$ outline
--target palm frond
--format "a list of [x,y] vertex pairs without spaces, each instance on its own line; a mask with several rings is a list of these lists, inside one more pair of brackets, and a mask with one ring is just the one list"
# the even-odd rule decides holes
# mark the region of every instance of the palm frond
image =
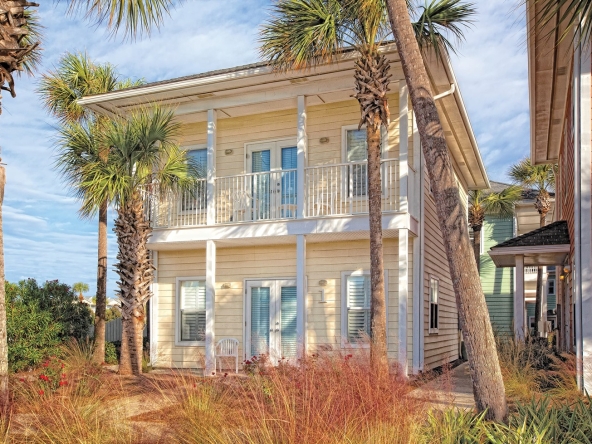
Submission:
[[[422,11],[417,21],[412,24],[420,48],[423,52],[429,48],[433,49],[439,58],[442,50],[447,53],[451,52],[456,54],[456,46],[464,40],[463,28],[470,26],[473,22],[472,17],[476,12],[476,10],[473,3],[463,3],[462,0],[433,0],[421,7]],[[454,42],[451,41],[448,36],[453,38]]]
[[124,36],[134,38],[143,34],[149,35],[153,27],[159,28],[165,17],[177,3],[181,3],[184,0],[73,0],[69,0],[69,12],[74,13],[83,12],[87,18],[94,20],[99,24],[106,23],[107,27],[115,34],[123,28]]
[[486,214],[504,218],[511,217],[514,213],[515,204],[522,199],[522,194],[523,190],[521,186],[512,185],[499,192],[491,192],[487,194],[483,200],[483,206]]
[[32,51],[28,52],[23,61],[22,65],[25,72],[30,75],[33,75],[41,63],[41,49],[39,45],[43,37],[42,31],[43,27],[40,22],[39,16],[37,10],[25,10],[23,14],[26,21],[24,27],[28,33],[23,36],[19,43],[21,47],[25,48],[31,45],[36,45]]
[[550,192],[555,189],[555,183],[558,166],[554,164],[533,165],[529,158],[525,158],[511,167],[508,174],[515,183],[527,188],[533,188],[540,192],[543,191]]
[[566,28],[557,37],[558,42],[570,37],[572,31],[580,37],[574,42],[577,44],[590,41],[592,29],[592,0],[535,0],[534,3],[543,5],[535,18],[536,26],[540,28],[546,28],[547,25],[552,24],[551,32],[560,28]]

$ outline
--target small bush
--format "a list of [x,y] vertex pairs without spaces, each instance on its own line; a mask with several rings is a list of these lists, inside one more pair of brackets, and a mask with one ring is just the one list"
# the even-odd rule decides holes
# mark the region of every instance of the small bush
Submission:
[[115,344],[111,342],[106,342],[105,345],[105,363],[112,365],[118,364],[119,358]]

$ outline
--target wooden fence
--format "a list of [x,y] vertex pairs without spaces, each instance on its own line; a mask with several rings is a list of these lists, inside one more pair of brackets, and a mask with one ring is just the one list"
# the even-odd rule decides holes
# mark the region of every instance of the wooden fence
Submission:
[[[110,342],[121,341],[122,337],[122,318],[117,318],[110,321],[105,324],[105,341]],[[90,329],[90,337],[94,336],[94,324]],[[145,327],[143,331],[143,336],[147,338],[147,328]]]

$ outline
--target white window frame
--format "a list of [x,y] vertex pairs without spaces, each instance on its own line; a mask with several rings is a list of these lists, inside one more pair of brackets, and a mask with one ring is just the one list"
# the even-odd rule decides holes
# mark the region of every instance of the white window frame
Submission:
[[[481,255],[485,254],[484,247],[484,230],[485,224],[483,224],[480,231],[480,249],[479,254]],[[474,230],[471,229],[471,233],[473,234],[474,237]]]
[[[182,215],[199,214],[203,214],[207,213],[207,197],[206,200],[206,207],[199,209],[183,209],[183,203],[181,197],[178,201],[178,214]],[[181,149],[187,152],[191,151],[202,150],[207,150],[207,144],[195,144],[193,145],[189,145],[181,146]],[[206,175],[207,177],[207,170]]]
[[[556,295],[556,290],[557,290],[556,286],[556,282],[555,278],[548,278],[547,285],[547,294],[550,295]],[[551,290],[551,282],[552,284],[553,292],[549,291]]]
[[[186,277],[176,277],[175,300],[175,346],[205,346],[205,341],[181,341],[180,335],[181,321],[181,310],[180,306],[181,296],[181,283],[185,281],[203,281],[205,284],[206,278],[205,276],[190,276]],[[206,326],[207,324],[207,310],[206,312]]]
[[[370,344],[354,343],[349,342],[347,324],[348,320],[347,313],[347,278],[351,276],[366,276],[370,277],[370,270],[357,270],[353,271],[342,271],[341,276],[341,348],[368,348]],[[384,281],[386,309],[387,342],[388,344],[389,331],[388,322],[389,318],[388,315],[389,299],[388,274],[388,270],[384,269]]]
[[[440,280],[437,276],[429,275],[428,298],[428,334],[439,334],[440,317],[439,296],[440,284]],[[437,310],[437,314],[436,323],[437,327],[432,328],[432,284],[434,281],[437,282],[436,304]]]

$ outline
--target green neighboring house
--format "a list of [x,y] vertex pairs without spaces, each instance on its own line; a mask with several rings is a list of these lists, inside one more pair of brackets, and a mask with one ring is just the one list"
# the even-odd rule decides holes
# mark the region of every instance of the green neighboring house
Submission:
[[[503,218],[492,216],[486,216],[481,232],[480,276],[493,328],[496,333],[509,334],[513,332],[513,309],[515,285],[515,268],[497,268],[487,252],[491,248],[514,237],[528,232],[538,228],[539,217],[533,205],[534,193],[529,191],[525,191],[522,200],[516,204],[515,216],[511,218]],[[527,324],[533,328],[536,291],[536,267],[525,267],[525,292],[526,300]],[[556,311],[555,272],[553,268],[548,267],[546,275],[547,303],[547,318],[551,323],[554,330],[556,323]],[[509,186],[509,184],[491,181],[491,190],[498,192]],[[548,223],[554,219],[554,208],[549,212]]]

